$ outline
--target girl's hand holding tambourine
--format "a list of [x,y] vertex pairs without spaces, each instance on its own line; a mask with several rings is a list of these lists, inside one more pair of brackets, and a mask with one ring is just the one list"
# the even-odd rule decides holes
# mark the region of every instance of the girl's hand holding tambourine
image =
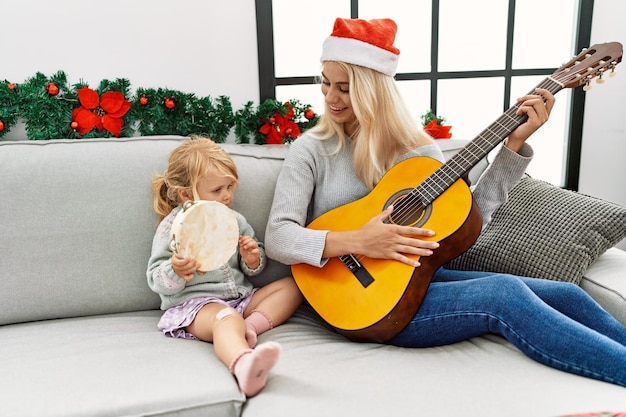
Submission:
[[260,252],[258,244],[254,239],[249,236],[240,236],[239,239],[240,254],[246,265],[251,269],[255,269],[259,267],[260,261]]
[[194,277],[194,273],[199,269],[200,265],[201,264],[192,258],[181,258],[177,255],[173,255],[171,259],[172,267],[175,273],[185,280],[187,282],[191,281]]

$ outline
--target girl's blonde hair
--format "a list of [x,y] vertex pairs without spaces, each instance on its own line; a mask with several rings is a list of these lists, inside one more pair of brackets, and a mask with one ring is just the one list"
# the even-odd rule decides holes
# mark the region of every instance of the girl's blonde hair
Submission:
[[153,207],[161,220],[171,212],[174,208],[183,203],[180,196],[180,191],[186,190],[192,194],[197,201],[197,185],[199,180],[210,172],[217,172],[222,175],[232,178],[236,187],[238,183],[238,174],[236,166],[229,154],[221,147],[209,138],[198,136],[192,136],[189,140],[178,146],[170,155],[166,172],[154,175],[152,181]]
[[328,139],[336,135],[340,139],[337,151],[346,146],[354,146],[354,168],[359,178],[371,189],[376,185],[381,178],[392,166],[399,156],[422,145],[433,144],[432,139],[420,127],[416,119],[411,116],[399,92],[394,78],[369,68],[340,62],[335,62],[347,73],[351,105],[356,117],[355,128],[351,144],[350,139],[344,132],[344,126],[336,123],[329,117],[328,104],[325,104],[326,110],[315,127],[308,131],[320,139]]

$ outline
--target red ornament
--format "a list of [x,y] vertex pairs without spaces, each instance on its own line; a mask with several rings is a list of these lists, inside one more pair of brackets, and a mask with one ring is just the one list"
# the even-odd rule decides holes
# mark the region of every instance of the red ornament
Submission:
[[79,126],[77,122],[76,121],[72,121],[74,122],[71,122],[70,127],[74,130],[76,130]]
[[148,101],[148,99],[145,95],[145,94],[141,96],[139,100],[139,103],[144,106],[147,105]]
[[1,119],[0,122],[0,132],[4,130],[5,129],[5,125],[3,121]]
[[57,84],[53,83],[48,83],[45,87],[49,95],[54,96],[56,96],[59,92],[59,88]]
[[176,106],[176,102],[172,99],[170,98],[165,98],[164,101],[164,106],[168,109],[172,109]]
[[7,86],[10,90],[16,90],[16,85],[12,83],[8,83]]
[[315,116],[315,112],[311,109],[306,109],[304,113],[304,117],[308,120],[312,120]]

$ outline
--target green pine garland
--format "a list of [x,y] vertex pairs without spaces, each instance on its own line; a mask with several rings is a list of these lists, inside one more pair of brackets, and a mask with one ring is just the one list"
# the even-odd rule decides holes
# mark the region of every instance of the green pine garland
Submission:
[[[103,80],[95,90],[99,96],[108,91],[121,93],[132,106],[123,117],[124,124],[118,136],[127,137],[137,135],[156,135],[167,134],[187,136],[193,134],[209,136],[218,143],[224,143],[233,128],[237,143],[267,144],[267,137],[258,130],[276,115],[287,115],[288,104],[269,99],[255,107],[251,100],[235,112],[228,96],[210,97],[198,97],[193,94],[162,88],[137,88],[135,93],[131,93],[131,84],[127,79],[119,78],[113,81]],[[20,85],[4,79],[0,86],[0,139],[21,119],[25,123],[28,140],[65,139],[75,139],[101,137],[115,137],[108,130],[95,128],[81,135],[73,124],[72,113],[81,106],[77,90],[90,86],[81,81],[73,85],[68,85],[67,76],[62,70],[48,77],[39,72]],[[293,120],[302,132],[315,125],[319,117],[312,112],[309,105],[302,104],[297,100],[290,100],[289,105],[293,110]],[[294,139],[286,136],[283,142],[288,142]]]

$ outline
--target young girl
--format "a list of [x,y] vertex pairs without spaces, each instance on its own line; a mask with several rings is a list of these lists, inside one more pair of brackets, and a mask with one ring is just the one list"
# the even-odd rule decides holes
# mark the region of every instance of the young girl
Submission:
[[221,147],[208,138],[194,137],[171,152],[167,169],[163,175],[156,175],[153,180],[154,208],[161,220],[154,237],[147,273],[149,287],[161,297],[161,307],[165,312],[157,325],[168,336],[212,342],[217,356],[235,376],[241,390],[249,397],[255,395],[265,386],[269,370],[276,364],[282,347],[273,341],[256,346],[258,335],[285,321],[302,302],[302,297],[292,278],[283,278],[259,289],[255,288],[247,277],[258,275],[265,268],[266,260],[264,248],[255,238],[254,231],[241,214],[235,212],[239,227],[239,249],[222,268],[207,272],[200,272],[198,260],[191,258],[182,259],[169,250],[171,224],[186,201],[206,200],[219,202],[230,207],[234,199],[234,192],[238,184],[238,173],[233,160]]

